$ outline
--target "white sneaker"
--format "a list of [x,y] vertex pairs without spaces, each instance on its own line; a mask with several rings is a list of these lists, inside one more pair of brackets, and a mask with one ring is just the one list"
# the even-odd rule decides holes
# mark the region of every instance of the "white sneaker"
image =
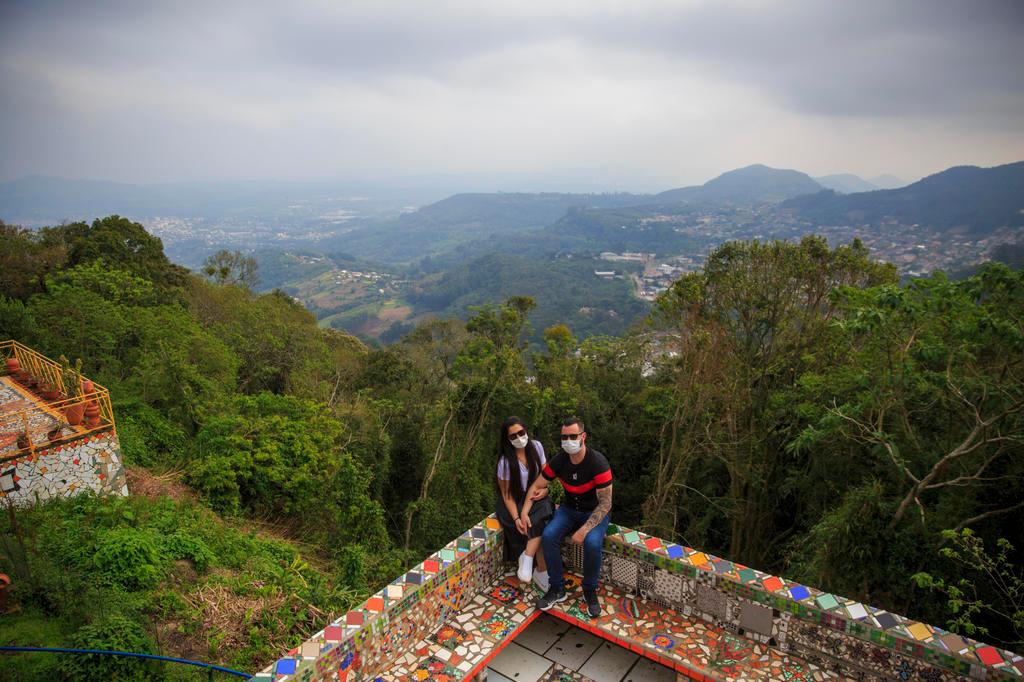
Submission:
[[535,571],[533,574],[533,582],[545,592],[547,592],[550,588],[548,572],[546,571]]
[[518,565],[517,576],[523,583],[529,583],[533,575],[533,557],[529,556],[523,553],[519,556]]

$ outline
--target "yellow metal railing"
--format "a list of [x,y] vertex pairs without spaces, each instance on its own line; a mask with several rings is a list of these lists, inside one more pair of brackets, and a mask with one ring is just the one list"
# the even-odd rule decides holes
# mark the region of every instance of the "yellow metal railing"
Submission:
[[82,377],[82,383],[87,389],[91,382],[91,390],[86,392],[80,387],[81,395],[68,399],[60,364],[17,341],[0,341],[0,374],[9,375],[7,359],[15,358],[21,370],[13,378],[22,392],[32,394],[34,405],[29,408],[5,411],[0,404],[0,460],[34,454],[36,450],[48,444],[79,437],[93,432],[108,430],[114,427],[114,417],[109,392],[106,388]]

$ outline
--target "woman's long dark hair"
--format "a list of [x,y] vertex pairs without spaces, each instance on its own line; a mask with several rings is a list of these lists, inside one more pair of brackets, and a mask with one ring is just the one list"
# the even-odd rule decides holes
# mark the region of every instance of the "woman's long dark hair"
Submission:
[[[522,420],[515,416],[510,416],[503,422],[499,436],[499,462],[503,457],[506,462],[510,474],[509,489],[511,495],[517,506],[521,506],[525,500],[526,491],[522,486],[518,459],[515,448],[508,438],[508,431],[511,426],[518,425],[529,432]],[[541,468],[539,454],[531,436],[525,448],[525,454],[529,471],[528,478],[528,485],[533,483]],[[496,473],[495,476],[495,486],[500,496],[500,489]]]

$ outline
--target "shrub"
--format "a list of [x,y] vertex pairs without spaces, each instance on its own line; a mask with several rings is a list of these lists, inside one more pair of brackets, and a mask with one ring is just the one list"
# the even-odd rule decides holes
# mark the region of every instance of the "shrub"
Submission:
[[[61,664],[68,679],[88,681],[135,680],[158,680],[164,677],[162,664],[132,658],[101,655],[66,655]],[[83,626],[76,631],[71,640],[71,648],[149,653],[153,651],[153,643],[141,626],[132,619],[118,615],[113,615],[97,623]]]
[[172,560],[187,559],[191,561],[198,572],[205,573],[211,564],[216,561],[216,557],[202,540],[198,538],[180,531],[178,531],[164,538],[163,545],[163,550],[166,556]]
[[163,561],[159,550],[160,546],[156,536],[149,531],[126,527],[121,527],[108,530],[99,537],[93,559],[94,564],[109,581],[133,590],[155,586],[163,572]]

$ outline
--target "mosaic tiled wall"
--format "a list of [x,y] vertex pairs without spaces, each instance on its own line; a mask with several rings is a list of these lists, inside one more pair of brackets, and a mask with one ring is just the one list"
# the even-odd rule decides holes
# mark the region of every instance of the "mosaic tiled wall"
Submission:
[[[803,656],[810,662],[853,679],[874,680],[955,680],[959,679],[1024,680],[1024,657],[894,614],[751,569],[741,565],[623,527],[611,525],[606,540],[602,579],[677,610],[686,616],[696,616],[735,633]],[[565,545],[566,564],[580,571],[583,551],[578,545]]]
[[322,631],[255,676],[255,680],[343,681],[372,680],[409,647],[435,630],[500,574],[502,553],[500,526],[495,519],[489,517],[375,594],[358,607],[334,621]]
[[[852,680],[920,680],[938,682],[966,679],[1017,681],[1024,679],[1024,657],[871,607],[623,527],[611,525],[606,539],[602,581],[668,607],[688,618],[699,618],[727,631],[803,657],[808,662]],[[385,588],[256,676],[256,680],[367,680],[384,671],[407,648],[436,629],[498,575],[501,569],[501,531],[496,519],[488,518]],[[565,544],[566,565],[579,573],[582,565],[582,546]]]
[[58,497],[68,497],[90,490],[102,495],[116,494],[127,495],[128,489],[120,455],[120,444],[113,430],[37,450],[34,454],[0,463],[0,498],[8,498],[17,506],[26,506]]

